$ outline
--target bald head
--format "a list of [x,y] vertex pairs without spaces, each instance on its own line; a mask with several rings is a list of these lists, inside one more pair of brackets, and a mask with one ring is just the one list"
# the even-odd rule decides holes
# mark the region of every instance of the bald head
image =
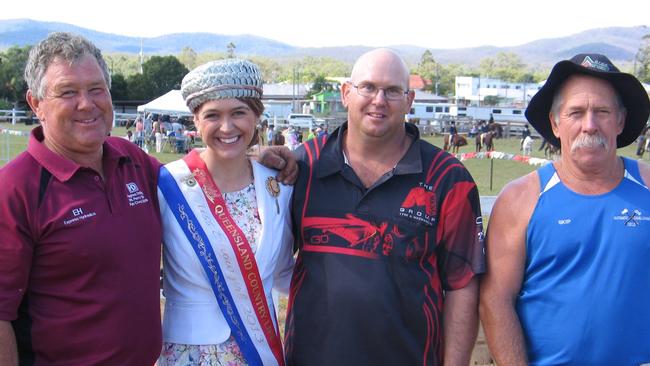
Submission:
[[398,54],[391,50],[386,48],[378,48],[361,55],[354,65],[351,75],[351,81],[354,83],[358,82],[370,72],[376,71],[380,72],[389,71],[404,83],[403,88],[408,90],[409,74],[409,70],[404,60]]

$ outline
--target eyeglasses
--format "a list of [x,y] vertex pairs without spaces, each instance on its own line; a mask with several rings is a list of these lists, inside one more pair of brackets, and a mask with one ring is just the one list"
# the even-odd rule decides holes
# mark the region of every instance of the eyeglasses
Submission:
[[383,88],[378,87],[372,84],[362,84],[354,85],[353,83],[353,87],[357,90],[357,94],[364,97],[370,98],[374,98],[378,94],[379,90],[384,90],[384,95],[387,100],[403,100],[404,96],[408,94],[408,90],[406,91],[399,87],[394,86]]

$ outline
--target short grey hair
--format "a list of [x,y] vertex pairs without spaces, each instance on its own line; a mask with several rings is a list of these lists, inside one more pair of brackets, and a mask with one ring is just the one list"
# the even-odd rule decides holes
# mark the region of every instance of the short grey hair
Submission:
[[[560,108],[564,101],[561,95],[561,91],[563,86],[566,81],[556,88],[551,105],[550,112],[553,116],[555,120],[556,125],[560,124],[559,123],[559,117]],[[615,101],[618,108],[619,116],[623,115],[626,111],[626,108],[618,91],[615,87],[613,89],[615,97]]]
[[100,50],[92,43],[83,37],[67,32],[53,32],[31,49],[25,69],[24,76],[26,83],[36,99],[41,100],[44,98],[47,85],[47,81],[45,77],[46,72],[51,63],[56,60],[69,62],[71,64],[78,61],[86,55],[90,55],[94,57],[102,70],[108,88],[110,89],[111,85],[111,77],[106,63]]

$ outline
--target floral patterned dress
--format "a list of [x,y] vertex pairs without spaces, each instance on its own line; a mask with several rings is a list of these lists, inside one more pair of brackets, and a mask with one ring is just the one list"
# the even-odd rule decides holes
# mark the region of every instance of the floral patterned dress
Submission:
[[[246,362],[232,334],[229,339],[220,344],[198,345],[192,345],[164,342],[162,351],[157,366],[235,366],[246,365]],[[240,191],[223,193],[224,200],[232,217],[242,230],[250,244],[254,254],[258,248],[256,240],[261,232],[261,222],[258,209],[254,184],[252,183]]]

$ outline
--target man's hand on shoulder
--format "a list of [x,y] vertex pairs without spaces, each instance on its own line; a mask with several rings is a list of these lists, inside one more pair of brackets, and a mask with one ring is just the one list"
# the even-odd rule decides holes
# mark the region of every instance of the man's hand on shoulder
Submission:
[[296,158],[292,152],[285,146],[267,146],[262,148],[261,147],[258,157],[258,162],[266,167],[279,170],[277,177],[278,180],[283,183],[289,185],[293,185],[297,179],[298,173],[298,167]]

